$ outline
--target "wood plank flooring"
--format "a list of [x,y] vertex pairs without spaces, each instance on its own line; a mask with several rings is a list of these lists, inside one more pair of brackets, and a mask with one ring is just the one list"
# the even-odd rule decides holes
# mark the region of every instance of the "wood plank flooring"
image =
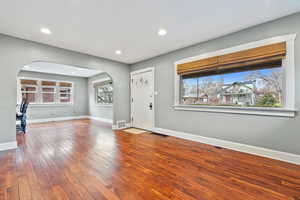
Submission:
[[106,125],[96,121],[92,121],[88,120],[78,120],[36,124],[30,125],[28,133],[17,137],[19,148],[15,150],[0,152],[0,199],[41,200],[58,200],[62,199],[79,200],[170,200],[300,200],[300,166],[247,154],[171,137],[165,137],[148,133],[135,135],[119,131],[114,132]]

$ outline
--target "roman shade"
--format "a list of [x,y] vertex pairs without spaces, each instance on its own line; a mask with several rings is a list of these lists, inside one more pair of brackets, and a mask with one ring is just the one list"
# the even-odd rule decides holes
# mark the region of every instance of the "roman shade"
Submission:
[[50,81],[42,81],[42,86],[56,86],[56,82]]
[[72,83],[66,82],[60,82],[59,85],[61,87],[72,87]]
[[105,85],[112,84],[112,81],[110,80],[105,80],[107,81],[103,81],[95,82],[93,85],[94,88],[97,88]]
[[21,84],[24,85],[37,85],[37,80],[31,80],[25,79],[21,79]]
[[237,68],[248,67],[252,65],[258,66],[258,65],[270,63],[276,63],[281,62],[284,58],[286,54],[286,42],[280,42],[282,43],[277,43],[260,47],[250,49],[233,53],[202,59],[177,65],[177,74],[181,75],[195,73],[205,73],[213,71],[217,71],[221,70]]

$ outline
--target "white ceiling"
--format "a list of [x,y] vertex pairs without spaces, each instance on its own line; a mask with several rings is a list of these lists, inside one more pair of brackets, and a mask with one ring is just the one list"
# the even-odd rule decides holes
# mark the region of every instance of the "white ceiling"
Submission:
[[[300,0],[294,0],[171,0],[49,0],[2,0],[0,10],[0,32],[10,35],[47,44],[127,63],[133,63],[197,43],[249,27],[258,24],[300,11]],[[40,27],[47,27],[52,31],[53,35],[45,35],[40,33]],[[160,38],[157,34],[158,28],[165,28],[169,33],[165,36]],[[114,54],[116,49],[122,49],[123,55]]]
[[86,68],[81,68],[67,65],[51,63],[43,62],[35,62],[33,63],[32,63],[23,67],[22,70],[23,71],[37,72],[46,73],[63,75],[79,77],[90,77],[98,74],[103,72],[99,70],[88,69]]

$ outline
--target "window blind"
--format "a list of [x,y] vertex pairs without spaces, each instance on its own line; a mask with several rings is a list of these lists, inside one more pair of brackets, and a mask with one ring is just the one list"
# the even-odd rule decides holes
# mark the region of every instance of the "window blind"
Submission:
[[72,87],[72,83],[66,82],[60,82],[59,85],[61,87]]
[[286,54],[286,42],[280,42],[282,43],[277,43],[260,47],[250,49],[233,53],[222,55],[190,62],[185,63],[177,65],[177,74],[182,75],[186,74],[199,73],[206,73],[214,71],[229,69],[247,67],[253,65],[257,66],[272,62],[281,62],[284,58]]
[[56,86],[56,82],[50,81],[42,81],[42,86]]
[[37,85],[37,80],[22,79],[21,79],[21,81],[20,81],[22,85]]

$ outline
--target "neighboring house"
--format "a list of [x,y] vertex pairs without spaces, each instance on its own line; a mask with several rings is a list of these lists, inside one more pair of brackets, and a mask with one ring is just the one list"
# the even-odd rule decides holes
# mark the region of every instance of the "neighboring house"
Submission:
[[203,94],[199,94],[199,97],[197,97],[197,94],[191,93],[183,97],[183,103],[186,104],[208,104],[209,102],[208,95],[204,93]]
[[200,94],[199,99],[198,97],[198,102],[201,103],[208,103],[208,99],[209,101],[208,96],[208,95],[204,93],[205,94]]
[[198,98],[197,97],[197,93],[188,93],[188,94],[182,97],[182,100],[184,104],[194,104],[196,103]]
[[225,84],[222,86],[222,90],[219,96],[220,99],[222,104],[228,104],[247,105],[253,105],[256,103],[255,100],[255,94],[256,86],[255,88],[256,79],[251,81],[236,82],[232,84]]

